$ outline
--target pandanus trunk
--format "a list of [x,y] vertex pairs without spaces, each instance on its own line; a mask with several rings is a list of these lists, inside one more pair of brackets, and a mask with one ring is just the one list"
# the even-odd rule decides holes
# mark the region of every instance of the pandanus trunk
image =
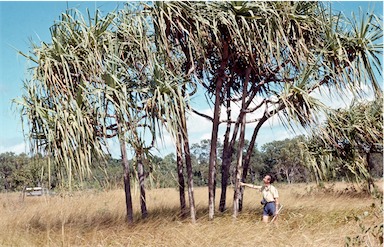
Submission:
[[[264,115],[257,124],[255,128],[246,154],[244,158],[243,166],[242,181],[246,181],[246,178],[248,173],[250,162],[251,156],[253,152],[254,147],[255,147],[257,135],[262,125],[266,122],[268,118]],[[239,203],[239,211],[242,211],[243,199],[243,191],[242,191],[240,196]]]
[[230,148],[227,141],[227,143],[223,149],[223,156],[221,172],[222,174],[221,190],[220,203],[219,208],[220,212],[224,212],[226,208],[226,196],[228,183],[230,166],[231,166],[232,153],[233,149],[231,146]]
[[[241,121],[240,126],[240,133],[238,145],[237,155],[236,178],[235,183],[234,204],[234,208],[233,217],[237,217],[239,211],[241,195],[243,192],[243,187],[239,186],[242,178],[243,166],[243,152],[245,135],[246,115],[247,114],[241,114],[242,118],[239,120]],[[251,67],[248,67],[246,71],[246,75],[243,87],[242,103],[241,108],[242,112],[246,111],[247,106],[246,105],[246,101],[247,89],[249,81],[249,75],[251,71]]]
[[131,194],[130,179],[130,171],[128,159],[126,149],[126,144],[122,126],[120,119],[117,119],[118,132],[118,136],[120,145],[120,149],[121,153],[122,163],[124,171],[124,182],[125,196],[126,202],[127,222],[130,224],[134,223],[133,222],[133,211]]
[[176,144],[177,164],[178,183],[179,193],[180,203],[181,217],[186,217],[186,212],[187,212],[186,208],[185,191],[185,183],[183,171],[183,162],[182,143],[182,137],[181,133],[178,133],[177,138]]
[[214,111],[213,126],[211,141],[210,157],[209,162],[208,186],[209,194],[209,219],[212,220],[214,216],[215,206],[215,190],[216,170],[217,148],[217,143],[219,123],[220,109],[220,92],[217,88],[221,88],[222,82],[221,78],[218,83],[217,82],[215,109]]
[[138,160],[137,162],[139,183],[140,189],[140,201],[142,217],[144,219],[146,218],[148,214],[146,204],[146,198],[144,182],[145,175],[144,172],[144,167],[142,161],[142,155],[140,154],[138,154]]
[[222,163],[221,171],[222,175],[221,188],[221,194],[219,208],[220,212],[224,212],[226,207],[226,197],[228,181],[229,177],[229,173],[231,162],[233,148],[231,147],[229,142],[229,138],[231,127],[231,109],[230,102],[231,104],[230,95],[230,89],[228,85],[227,90],[227,126],[225,134],[223,146]]
[[[233,151],[234,153],[234,147],[236,139],[237,134],[239,130],[239,123],[240,125],[239,121],[235,126],[232,135],[231,141],[228,144],[224,143],[223,153],[222,170],[222,188],[226,188],[222,191],[220,201],[220,211],[222,212],[225,210],[226,206],[226,189],[228,184],[228,180],[230,176],[230,169],[232,161]],[[240,117],[244,114],[242,113],[241,112]]]
[[196,222],[196,213],[194,197],[194,193],[193,176],[192,166],[190,153],[189,146],[189,142],[187,136],[185,140],[184,139],[185,159],[187,171],[188,181],[188,191],[191,220],[193,224],[194,223]]
[[192,223],[196,223],[196,214],[194,196],[194,192],[193,175],[191,158],[190,154],[189,141],[187,131],[187,127],[185,115],[185,112],[183,111],[182,121],[183,123],[183,133],[182,133],[184,148],[184,153],[186,166],[188,181],[188,189],[189,203],[191,219]]
[[233,213],[234,217],[237,217],[239,210],[241,195],[243,193],[242,188],[240,185],[241,177],[242,179],[243,163],[243,152],[245,133],[245,116],[244,114],[243,119],[241,124],[240,139],[238,145],[237,161],[236,172],[235,189],[234,198],[234,211]]
[[216,169],[217,165],[216,163],[217,157],[217,147],[218,131],[220,122],[221,102],[222,104],[221,92],[223,85],[226,80],[225,69],[228,65],[229,47],[228,43],[225,41],[223,41],[223,54],[222,61],[220,67],[218,71],[218,75],[215,88],[215,99],[213,123],[211,139],[211,145],[209,163],[208,185],[209,195],[208,199],[209,203],[209,219],[212,220],[214,216],[215,206]]

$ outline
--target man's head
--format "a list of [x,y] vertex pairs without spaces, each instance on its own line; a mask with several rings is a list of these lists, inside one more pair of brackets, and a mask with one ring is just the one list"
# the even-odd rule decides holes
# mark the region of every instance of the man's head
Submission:
[[274,181],[273,177],[269,174],[265,175],[265,177],[263,178],[263,182],[266,184],[272,184]]

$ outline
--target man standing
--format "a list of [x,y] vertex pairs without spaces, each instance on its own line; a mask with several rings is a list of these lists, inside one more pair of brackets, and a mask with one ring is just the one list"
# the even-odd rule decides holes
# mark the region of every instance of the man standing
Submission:
[[263,198],[261,202],[264,206],[263,211],[263,222],[268,223],[269,221],[269,216],[276,216],[277,218],[279,203],[278,199],[279,197],[277,189],[271,184],[274,182],[271,175],[266,175],[263,179],[264,185],[262,186],[258,186],[241,182],[240,181],[240,185],[255,189],[260,189],[261,193],[262,191]]

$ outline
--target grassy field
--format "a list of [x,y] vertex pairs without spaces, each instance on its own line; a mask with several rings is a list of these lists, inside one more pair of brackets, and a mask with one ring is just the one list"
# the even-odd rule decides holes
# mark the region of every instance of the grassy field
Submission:
[[[336,246],[345,246],[347,236],[356,242],[360,238],[362,246],[379,246],[379,242],[373,235],[377,228],[364,233],[363,229],[383,222],[380,206],[381,201],[351,190],[348,184],[339,183],[335,185],[328,184],[326,189],[319,189],[314,185],[301,184],[291,185],[277,184],[283,209],[276,224],[265,224],[261,222],[260,192],[250,189],[245,189],[244,209],[236,220],[232,216],[232,201],[233,193],[231,189],[227,199],[228,211],[224,213],[216,212],[214,220],[209,221],[207,209],[208,199],[207,188],[195,188],[195,200],[198,213],[197,224],[191,224],[189,219],[182,220],[178,216],[179,210],[178,193],[176,189],[159,189],[147,191],[147,202],[149,217],[144,220],[140,219],[139,194],[135,191],[134,197],[135,223],[128,226],[125,221],[125,201],[123,189],[103,192],[88,191],[68,196],[59,196],[25,197],[23,201],[19,193],[0,193],[1,212],[0,230],[0,246],[198,246]],[[382,189],[382,181],[378,186]],[[220,195],[219,189],[216,195]]]

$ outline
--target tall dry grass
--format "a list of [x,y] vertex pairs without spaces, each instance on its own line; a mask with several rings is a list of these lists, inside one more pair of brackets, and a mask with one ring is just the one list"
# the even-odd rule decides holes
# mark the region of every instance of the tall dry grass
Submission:
[[[0,246],[196,246],[337,246],[345,246],[346,237],[362,236],[364,244],[374,246],[378,244],[377,240],[370,234],[363,233],[359,224],[372,225],[382,223],[382,217],[372,205],[382,202],[356,192],[346,193],[347,184],[339,184],[326,192],[318,189],[313,185],[287,185],[277,184],[283,209],[276,224],[265,224],[261,222],[260,192],[246,188],[243,210],[237,219],[232,218],[232,196],[231,189],[227,199],[228,209],[225,213],[216,212],[215,219],[209,222],[207,209],[208,201],[207,188],[195,188],[195,198],[198,216],[196,224],[191,224],[189,219],[180,219],[179,214],[178,190],[174,189],[147,190],[147,202],[149,217],[144,220],[140,219],[139,194],[135,193],[134,199],[135,223],[127,226],[125,219],[125,202],[123,189],[105,192],[89,191],[78,192],[71,196],[48,196],[23,198],[17,193],[8,193],[0,194],[0,207]],[[365,219],[358,220],[361,215],[365,215]],[[219,189],[216,195],[221,195]]]

